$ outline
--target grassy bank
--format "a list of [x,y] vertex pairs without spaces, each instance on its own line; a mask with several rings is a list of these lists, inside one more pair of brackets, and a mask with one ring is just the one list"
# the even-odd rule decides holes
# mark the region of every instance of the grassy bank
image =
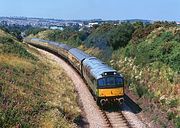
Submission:
[[[0,36],[0,126],[3,127],[67,127],[76,127],[74,122],[78,120],[80,114],[80,110],[77,104],[77,96],[73,87],[72,81],[67,77],[63,70],[59,68],[58,64],[54,61],[45,59],[41,54],[34,50],[18,42],[11,36],[1,31]],[[26,51],[25,47],[28,49]]]

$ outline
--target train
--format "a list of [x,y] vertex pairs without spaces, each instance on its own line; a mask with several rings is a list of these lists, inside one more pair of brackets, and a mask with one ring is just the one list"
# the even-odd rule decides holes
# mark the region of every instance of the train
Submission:
[[68,45],[63,43],[50,41],[36,38],[24,38],[24,42],[31,45],[42,49],[47,50],[61,57],[65,60],[69,62],[77,71],[86,82],[88,87],[92,93],[93,96],[99,106],[104,106],[108,104],[112,104],[116,103],[117,104],[122,105],[124,101],[124,79],[123,75],[119,73],[114,69],[109,66],[97,58],[90,55],[77,48],[74,48]]

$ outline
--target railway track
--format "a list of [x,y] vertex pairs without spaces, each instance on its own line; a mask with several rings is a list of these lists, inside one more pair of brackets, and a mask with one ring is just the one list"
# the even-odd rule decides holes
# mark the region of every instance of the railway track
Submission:
[[[124,117],[124,111],[123,113],[122,110],[113,110],[115,109],[107,110],[101,109],[96,105],[94,100],[92,97],[92,96],[87,88],[87,87],[83,82],[82,80],[75,70],[71,69],[72,67],[68,65],[65,61],[59,60],[58,57],[53,56],[52,58],[58,62],[65,70],[67,73],[72,79],[78,92],[86,92],[84,93],[79,93],[79,95],[81,98],[84,110],[85,110],[86,116],[89,122],[88,122],[90,127],[95,128],[102,128],[100,127],[107,128],[145,128],[141,122],[136,119],[135,118],[135,117],[138,118],[129,110],[125,112],[125,115]],[[127,106],[124,107],[127,109]],[[126,114],[128,112],[130,113]],[[125,118],[126,115],[127,118]],[[134,118],[135,120],[134,122]],[[129,118],[130,117],[132,118]]]
[[110,128],[132,128],[132,127],[129,123],[128,121],[124,116],[121,111],[111,111],[101,110],[103,116],[107,124],[107,127]]

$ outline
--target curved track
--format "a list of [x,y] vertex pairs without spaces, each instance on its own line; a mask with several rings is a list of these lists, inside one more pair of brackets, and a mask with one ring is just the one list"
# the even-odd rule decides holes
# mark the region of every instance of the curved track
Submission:
[[[43,50],[38,49],[41,53],[58,62],[61,67],[64,68],[64,69],[67,74],[72,80],[78,93],[82,106],[89,124],[88,123],[88,127],[97,128],[132,128],[132,126],[135,128],[137,127],[133,125],[131,124],[134,124],[131,119],[127,119],[128,116],[125,116],[123,111],[118,110],[120,111],[111,111],[103,110],[98,107],[86,85],[82,79],[76,71],[68,64],[63,60],[56,56]],[[140,125],[136,128],[139,128],[144,127]],[[135,116],[132,112],[131,114],[132,114]],[[137,122],[135,121],[134,121],[135,123]],[[129,110],[128,112],[130,112]]]

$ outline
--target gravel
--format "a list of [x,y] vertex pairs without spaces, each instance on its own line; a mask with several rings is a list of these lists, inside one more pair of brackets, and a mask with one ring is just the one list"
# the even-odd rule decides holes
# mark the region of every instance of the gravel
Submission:
[[147,128],[147,127],[143,122],[139,120],[137,116],[132,112],[131,113],[131,109],[125,104],[124,103],[122,112],[125,117],[133,128]]

